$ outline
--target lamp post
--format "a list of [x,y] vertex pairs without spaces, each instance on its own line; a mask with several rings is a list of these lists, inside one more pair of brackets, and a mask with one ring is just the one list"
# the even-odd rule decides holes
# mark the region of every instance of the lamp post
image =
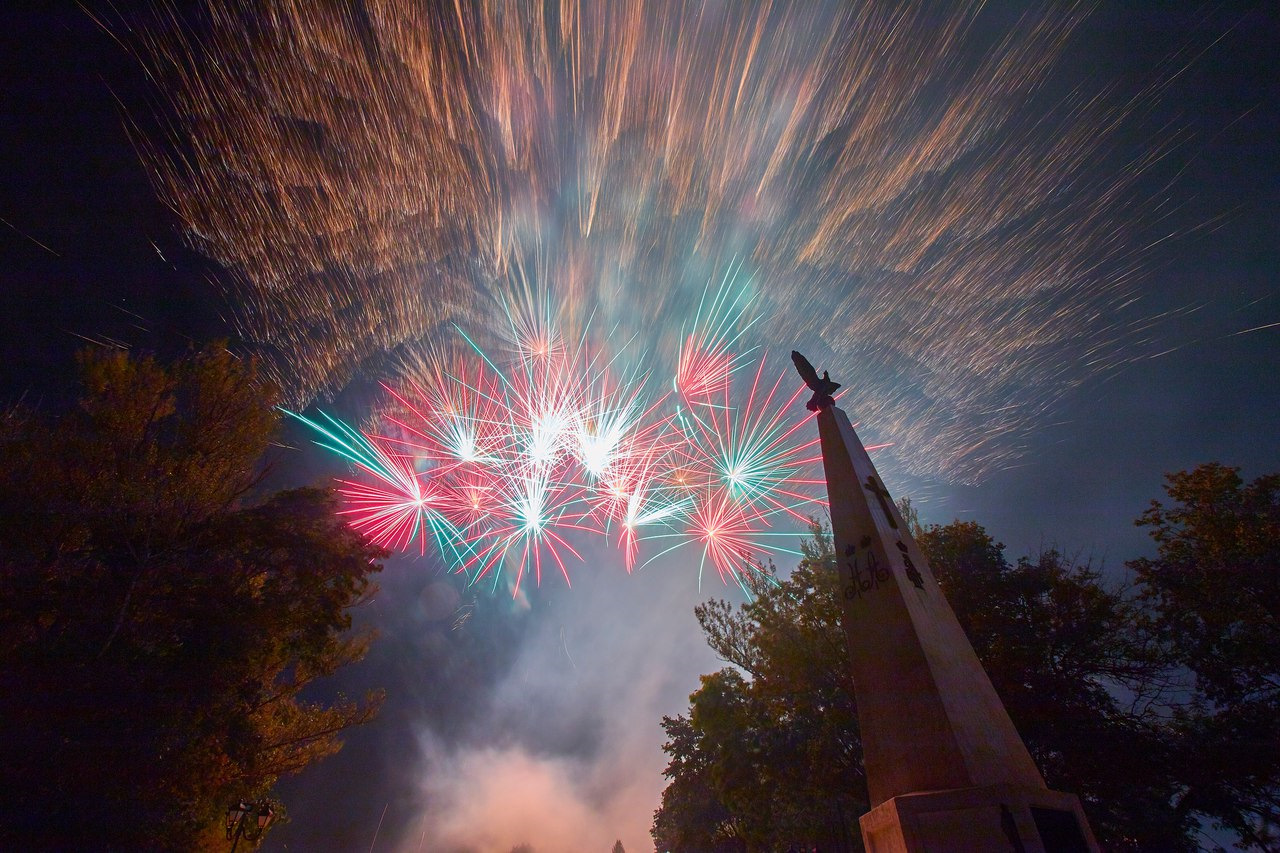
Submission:
[[226,838],[233,842],[231,850],[234,853],[241,837],[253,842],[260,839],[275,817],[275,813],[270,803],[265,800],[259,803],[252,803],[241,801],[228,808],[226,815]]

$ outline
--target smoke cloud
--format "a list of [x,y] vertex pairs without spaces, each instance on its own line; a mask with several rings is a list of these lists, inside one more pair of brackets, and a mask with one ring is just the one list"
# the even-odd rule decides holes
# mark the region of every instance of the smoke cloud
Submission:
[[380,634],[367,660],[338,675],[336,688],[352,694],[371,686],[386,688],[387,702],[375,722],[348,735],[345,750],[280,787],[291,821],[272,832],[264,850],[362,850],[445,853],[506,853],[524,843],[538,853],[608,852],[619,839],[630,853],[653,849],[649,829],[664,786],[661,717],[684,712],[701,675],[723,666],[703,641],[692,608],[707,597],[740,597],[712,572],[699,583],[694,552],[626,575],[611,554],[586,551],[583,563],[571,567],[572,589],[556,574],[512,597],[509,591],[466,590],[458,578],[433,572],[430,560],[393,559],[380,579],[382,590],[358,620],[377,627]]
[[699,595],[695,574],[674,566],[651,567],[628,578],[602,556],[600,573],[579,572],[572,590],[558,588],[530,607],[529,626],[510,670],[495,684],[487,706],[479,711],[468,739],[449,742],[425,720],[418,741],[422,756],[421,811],[402,836],[400,850],[503,851],[525,843],[537,851],[608,851],[619,838],[629,851],[653,849],[648,830],[664,784],[661,716],[683,711],[700,675],[719,666],[701,639],[691,608],[701,598],[730,594],[716,579]]

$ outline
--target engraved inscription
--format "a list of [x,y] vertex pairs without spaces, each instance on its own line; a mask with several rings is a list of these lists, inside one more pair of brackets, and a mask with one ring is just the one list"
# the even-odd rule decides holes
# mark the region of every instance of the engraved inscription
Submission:
[[870,547],[871,539],[868,535],[861,540],[862,551],[852,544],[845,546],[845,566],[848,570],[850,581],[843,590],[845,600],[853,600],[873,591],[889,581],[891,576],[888,567],[881,564]]
[[914,565],[908,552],[908,548],[903,541],[899,540],[895,544],[901,553],[905,566],[905,570],[908,577],[915,586],[920,589],[924,589],[923,579],[918,569]]
[[889,502],[892,497],[885,487],[872,476],[868,475],[864,487],[875,495],[878,501],[883,513],[891,528],[896,530],[898,526],[891,510]]

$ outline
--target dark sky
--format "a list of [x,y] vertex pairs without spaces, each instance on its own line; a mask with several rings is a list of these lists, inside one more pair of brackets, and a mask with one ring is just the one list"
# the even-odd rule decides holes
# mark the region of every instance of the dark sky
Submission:
[[[1120,75],[1148,75],[1166,55],[1192,47],[1190,65],[1173,71],[1147,126],[1184,127],[1175,182],[1165,194],[1182,234],[1153,252],[1141,285],[1155,310],[1184,312],[1152,329],[1159,354],[1077,387],[1016,468],[998,472],[977,487],[930,486],[922,507],[926,521],[975,518],[1018,555],[1045,542],[1102,557],[1113,569],[1148,546],[1131,521],[1160,490],[1162,473],[1214,460],[1241,467],[1246,478],[1280,469],[1280,325],[1280,300],[1280,28],[1272,3],[1157,4],[1104,2],[1078,41],[1085,49],[1070,61]],[[384,595],[361,617],[384,632],[371,659],[344,679],[350,690],[381,683],[393,692],[382,720],[351,737],[346,752],[283,789],[295,820],[271,841],[279,849],[368,849],[385,807],[378,849],[414,849],[428,827],[423,798],[449,798],[432,779],[433,771],[481,781],[521,773],[554,789],[558,772],[596,773],[599,790],[619,790],[628,784],[573,753],[637,750],[638,803],[658,789],[657,708],[673,711],[714,661],[699,647],[690,609],[698,590],[652,578],[628,591],[623,603],[605,580],[571,597],[548,591],[542,619],[492,603],[478,608],[477,629],[462,639],[443,628],[438,597],[448,597],[413,560],[397,560],[383,574]],[[218,336],[234,337],[216,281],[225,274],[184,247],[172,219],[154,197],[124,128],[121,103],[135,116],[147,115],[147,84],[137,64],[74,3],[16,3],[0,13],[0,394],[58,401],[70,386],[72,355],[88,338],[169,352]],[[636,634],[665,635],[648,650],[660,665],[626,686],[608,679],[636,649],[591,641],[592,620],[631,619]],[[615,689],[644,711],[624,723],[602,710]],[[645,606],[680,613],[679,630],[634,613]],[[294,469],[301,480],[322,476],[326,463],[307,459]],[[493,746],[461,755],[447,748],[450,737]],[[566,678],[565,693],[596,701],[567,705],[551,693]],[[566,819],[593,802],[590,785],[580,802],[563,802]],[[631,835],[626,849],[645,849],[646,838]],[[559,763],[524,766],[550,755]]]
[[0,309],[5,393],[47,394],[50,385],[59,386],[70,376],[71,354],[89,339],[115,339],[134,345],[171,351],[195,340],[231,333],[220,318],[221,298],[210,284],[211,267],[185,251],[168,215],[155,198],[125,130],[121,104],[130,104],[134,114],[143,115],[148,88],[137,64],[74,3],[7,4],[0,16],[0,121],[4,122],[0,138],[0,242]]
[[1084,42],[1099,49],[1079,59],[1119,73],[1144,73],[1172,49],[1191,47],[1192,62],[1173,75],[1152,114],[1153,124],[1189,130],[1174,154],[1178,167],[1166,195],[1173,222],[1193,232],[1166,242],[1157,250],[1140,286],[1153,311],[1187,312],[1153,328],[1156,358],[1134,362],[1102,381],[1086,382],[1064,401],[1060,422],[1042,428],[1021,467],[997,473],[977,488],[954,488],[931,514],[939,522],[957,515],[979,519],[1018,553],[1050,541],[1106,559],[1113,568],[1149,546],[1145,533],[1131,524],[1150,499],[1161,496],[1163,474],[1213,460],[1241,467],[1246,478],[1280,469],[1280,327],[1246,331],[1280,321],[1280,57],[1280,25],[1274,4],[1210,5],[1103,3]]

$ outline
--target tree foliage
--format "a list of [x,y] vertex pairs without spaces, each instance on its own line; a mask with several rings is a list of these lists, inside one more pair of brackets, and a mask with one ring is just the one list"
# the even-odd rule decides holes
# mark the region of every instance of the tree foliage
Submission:
[[[1202,821],[1213,821],[1236,830],[1245,843],[1268,844],[1268,823],[1276,820],[1280,740],[1280,645],[1277,624],[1280,477],[1264,477],[1245,487],[1233,470],[1214,465],[1169,476],[1172,509],[1155,502],[1138,523],[1151,527],[1160,553],[1156,559],[1134,561],[1129,585],[1107,585],[1096,568],[1049,548],[1010,564],[1002,546],[972,521],[912,530],[1002,700],[1050,786],[1079,794],[1102,845],[1111,850],[1195,850]],[[839,850],[860,848],[855,819],[866,809],[865,784],[833,570],[825,537],[816,534],[801,565],[787,579],[757,585],[755,599],[737,608],[724,601],[707,602],[695,611],[710,646],[732,667],[704,677],[686,716],[665,719],[668,784],[652,830],[660,850]],[[847,828],[844,837],[831,831],[839,820]]]
[[331,493],[303,488],[250,501],[278,418],[251,362],[239,362],[222,348],[210,348],[170,366],[120,353],[88,352],[81,357],[82,396],[76,409],[58,416],[16,407],[0,423],[0,712],[7,734],[0,742],[0,847],[19,849],[221,849],[220,817],[231,800],[264,796],[276,779],[338,749],[340,730],[371,718],[379,697],[323,703],[302,697],[308,684],[363,655],[369,637],[351,635],[349,608],[367,594],[381,554],[339,520]]
[[917,540],[1006,709],[1050,787],[1078,794],[1100,841],[1110,850],[1193,850],[1191,821],[1172,806],[1177,791],[1176,766],[1181,760],[1163,710],[1173,698],[1169,666],[1161,648],[1144,628],[1137,602],[1126,590],[1108,588],[1092,565],[1075,562],[1052,548],[1009,564],[1003,550],[976,522],[958,522],[924,528]]
[[799,566],[785,579],[770,577],[756,581],[753,600],[735,609],[726,601],[709,601],[695,612],[710,645],[732,667],[702,678],[702,687],[692,695],[689,717],[664,718],[670,762],[665,774],[671,780],[655,818],[653,832],[659,850],[785,850],[792,844],[831,850],[858,850],[857,818],[868,807],[845,642],[839,623],[835,575],[827,566],[831,556],[829,540],[815,533]]
[[1131,561],[1153,624],[1176,659],[1194,674],[1195,700],[1178,718],[1188,773],[1178,808],[1184,814],[1199,814],[1235,831],[1245,841],[1273,850],[1280,840],[1275,831],[1280,824],[1280,474],[1265,475],[1246,485],[1236,469],[1213,463],[1166,476],[1170,506],[1155,500],[1137,523],[1148,528],[1158,550],[1154,558]]

